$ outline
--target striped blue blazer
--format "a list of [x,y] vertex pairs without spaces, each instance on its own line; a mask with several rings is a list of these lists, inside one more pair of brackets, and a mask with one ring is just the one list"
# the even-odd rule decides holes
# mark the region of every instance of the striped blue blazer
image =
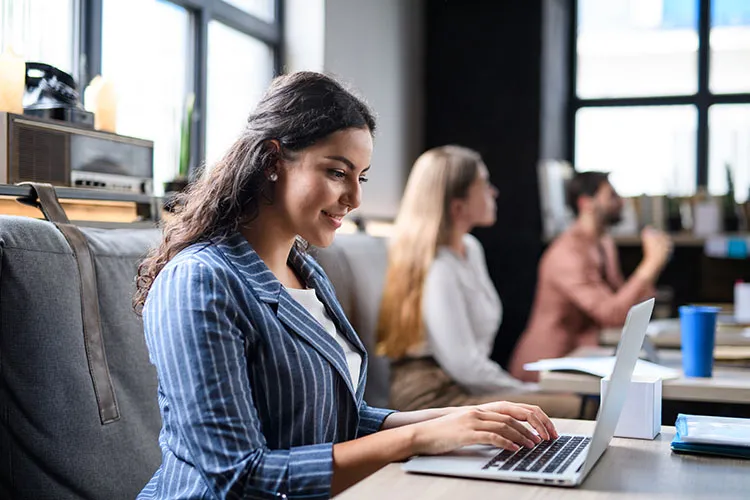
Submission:
[[317,262],[293,248],[288,261],[305,284],[314,289],[340,332],[363,356],[358,389],[354,392],[343,349],[303,307],[296,303],[240,233],[227,239],[192,245],[178,254],[162,270],[152,285],[143,312],[145,333],[152,363],[156,366],[159,380],[158,398],[162,417],[160,440],[162,464],[138,497],[143,499],[222,498],[326,498],[330,496],[333,444],[376,432],[391,411],[369,407],[363,400],[368,355],[335,297],[334,289]]

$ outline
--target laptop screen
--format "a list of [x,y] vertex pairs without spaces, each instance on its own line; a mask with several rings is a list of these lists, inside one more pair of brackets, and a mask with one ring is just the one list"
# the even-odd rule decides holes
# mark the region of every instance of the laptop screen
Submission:
[[587,474],[605,450],[613,436],[626,399],[629,385],[644,339],[654,306],[655,300],[652,298],[636,305],[629,310],[618,347],[614,366],[606,392],[603,396],[597,420],[590,447],[584,463],[583,476]]

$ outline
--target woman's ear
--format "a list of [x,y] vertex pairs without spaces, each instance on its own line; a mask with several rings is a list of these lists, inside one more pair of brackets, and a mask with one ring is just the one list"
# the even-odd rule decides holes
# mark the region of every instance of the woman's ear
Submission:
[[274,152],[276,155],[280,154],[281,150],[281,148],[280,141],[276,139],[268,139],[267,142]]
[[273,164],[266,168],[264,173],[267,179],[272,182],[277,182],[279,175],[279,171],[282,166],[281,146],[279,141],[276,139],[270,139],[265,142],[266,145],[275,159],[274,160]]
[[465,210],[465,200],[458,198],[450,201],[449,207],[449,214],[451,222],[454,223],[462,218],[464,214]]

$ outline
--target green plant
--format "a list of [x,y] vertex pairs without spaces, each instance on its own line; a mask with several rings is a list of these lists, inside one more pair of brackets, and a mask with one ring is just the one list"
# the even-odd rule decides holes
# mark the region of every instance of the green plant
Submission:
[[195,100],[195,94],[189,93],[186,98],[181,130],[180,143],[180,154],[178,176],[184,178],[188,177],[191,159],[191,139],[193,116]]
[[667,209],[667,213],[669,217],[680,217],[680,205],[682,201],[679,197],[672,196],[668,196],[666,199]]
[[732,169],[730,163],[725,163],[725,169],[727,180],[727,192],[724,198],[725,207],[729,208],[733,208],[735,201],[735,190],[732,173]]

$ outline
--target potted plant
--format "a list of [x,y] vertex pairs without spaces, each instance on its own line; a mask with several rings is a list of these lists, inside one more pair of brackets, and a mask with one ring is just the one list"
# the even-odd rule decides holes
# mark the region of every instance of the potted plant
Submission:
[[723,229],[727,232],[737,232],[739,228],[739,219],[737,211],[738,206],[735,200],[735,192],[731,166],[730,164],[726,163],[725,165],[725,169],[727,180],[727,192],[723,198]]
[[181,192],[186,189],[189,183],[189,174],[191,162],[191,153],[192,121],[195,99],[195,95],[191,93],[186,98],[185,109],[181,126],[180,143],[180,155],[177,176],[171,180],[164,183],[164,209],[169,212],[173,212],[174,206],[173,202],[176,194]]
[[181,126],[179,163],[177,176],[173,179],[164,183],[164,188],[165,196],[169,196],[170,193],[175,193],[180,192],[186,188],[189,182],[189,173],[191,161],[192,123],[195,99],[195,95],[191,93],[186,97],[185,110]]
[[680,212],[681,199],[675,196],[669,196],[666,198],[667,212],[667,217],[666,226],[668,231],[672,233],[676,233],[683,230],[681,213]]

